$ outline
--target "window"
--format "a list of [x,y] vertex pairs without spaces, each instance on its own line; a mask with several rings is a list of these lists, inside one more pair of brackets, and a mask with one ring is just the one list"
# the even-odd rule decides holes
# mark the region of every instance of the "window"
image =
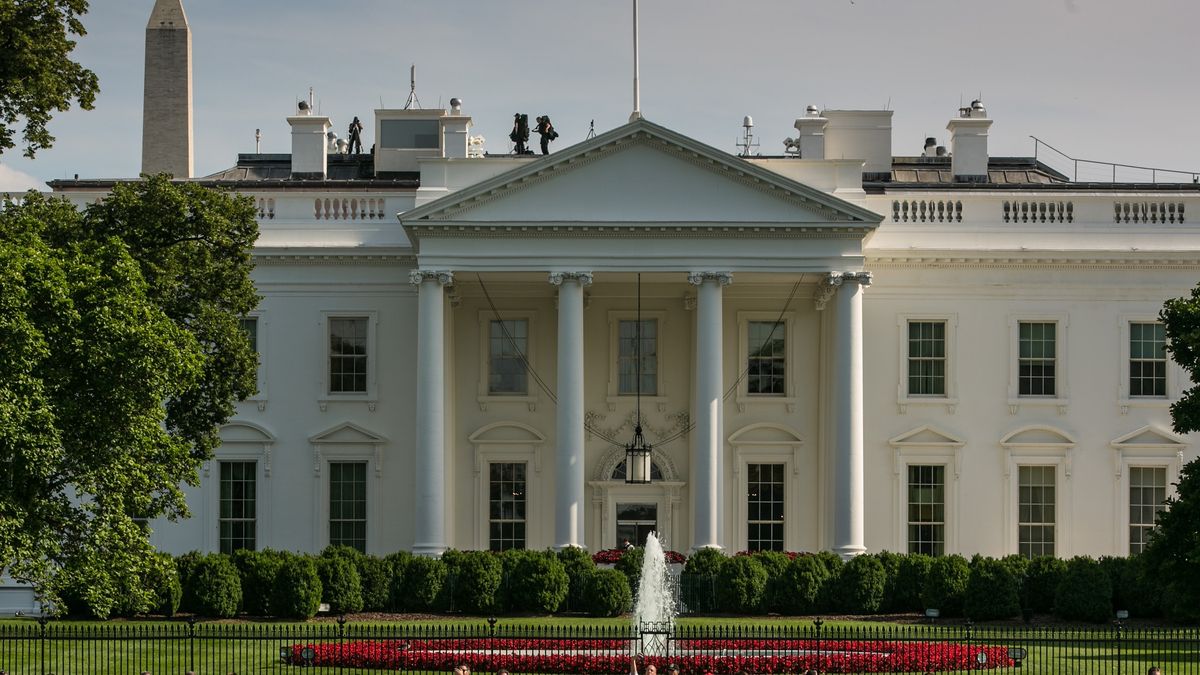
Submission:
[[504,394],[522,395],[528,392],[525,362],[528,343],[528,321],[524,319],[490,321],[489,349],[489,394]]
[[1055,397],[1057,393],[1056,380],[1056,350],[1057,324],[1053,322],[1029,322],[1021,321],[1019,325],[1018,392],[1019,396]]
[[490,463],[489,468],[489,550],[498,551],[513,549],[524,549],[526,540],[526,463]]
[[366,462],[330,462],[329,470],[329,544],[348,546],[366,553]]
[[252,461],[222,462],[220,464],[219,545],[221,553],[230,554],[239,549],[255,550],[256,544],[256,489],[257,463]]
[[747,394],[754,395],[786,396],[786,327],[783,322],[763,321],[750,321],[747,325],[748,355],[747,374]]
[[941,465],[909,465],[908,470],[908,552],[939,556],[945,554],[945,467]]
[[258,353],[258,317],[246,317],[239,320],[239,324],[243,332],[246,334],[251,350]]
[[1129,393],[1131,397],[1166,397],[1166,377],[1167,363],[1165,347],[1165,325],[1158,323],[1131,322],[1129,326],[1129,357]]
[[658,530],[657,523],[657,504],[651,503],[616,503],[616,539],[615,546],[624,547],[627,543],[637,546],[644,546],[649,533]]
[[747,549],[751,551],[767,550],[776,551],[784,551],[784,464],[747,464],[747,508],[748,516]]
[[440,126],[438,120],[411,120],[380,120],[380,147],[391,149],[439,149]]
[[363,394],[367,393],[368,343],[368,319],[364,317],[358,318],[329,318],[330,352],[330,370],[329,393],[350,393]]
[[1055,555],[1056,499],[1056,466],[1020,466],[1018,470],[1019,477],[1018,524],[1018,554],[1030,558],[1046,555]]
[[640,352],[639,348],[639,322],[635,320],[619,320],[618,327],[618,395],[633,395],[638,393],[638,358],[640,353],[641,395],[657,396],[657,364],[658,322],[654,319],[640,321]]
[[1167,483],[1165,467],[1129,467],[1129,482],[1130,488],[1129,503],[1130,507],[1129,526],[1130,555],[1142,552],[1147,544],[1150,532],[1153,528],[1157,514],[1165,509]]
[[946,397],[946,321],[908,321],[908,396],[917,396]]

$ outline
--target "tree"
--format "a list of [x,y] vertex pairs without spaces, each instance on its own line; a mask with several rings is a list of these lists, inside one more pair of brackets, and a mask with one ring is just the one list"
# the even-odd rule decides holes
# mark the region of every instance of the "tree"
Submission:
[[197,484],[197,469],[217,443],[217,429],[233,412],[233,402],[253,393],[257,359],[237,321],[258,303],[249,276],[249,251],[257,232],[249,201],[160,177],[116,187],[108,200],[81,213],[68,203],[28,193],[22,204],[6,203],[0,210],[0,567],[52,598],[60,587],[86,588],[85,602],[100,616],[109,613],[123,589],[143,587],[128,580],[155,572],[161,565],[137,519],[188,515],[181,484]]
[[87,34],[80,18],[88,9],[88,0],[0,0],[0,154],[15,146],[14,133],[18,120],[24,119],[23,139],[25,156],[33,158],[38,150],[51,147],[55,139],[45,128],[54,111],[67,111],[74,100],[82,109],[91,110],[99,89],[97,75],[69,58],[76,44],[71,37]]
[[1196,286],[1187,297],[1173,298],[1166,301],[1160,313],[1160,318],[1165,328],[1166,348],[1175,362],[1188,372],[1192,384],[1170,408],[1174,430],[1180,434],[1200,430],[1200,286]]

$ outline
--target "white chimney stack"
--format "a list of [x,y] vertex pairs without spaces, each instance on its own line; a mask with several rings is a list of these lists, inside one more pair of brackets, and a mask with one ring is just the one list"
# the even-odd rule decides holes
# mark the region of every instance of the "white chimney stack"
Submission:
[[826,110],[822,113],[829,121],[825,133],[825,158],[830,159],[858,159],[864,161],[863,178],[870,181],[890,180],[892,164],[891,141],[893,112],[889,110]]
[[297,115],[288,117],[288,122],[292,129],[291,173],[293,178],[323,180],[327,177],[327,134],[331,126],[330,117],[311,115],[311,108],[304,104],[299,107]]
[[980,100],[976,100],[967,108],[960,109],[958,117],[951,120],[947,127],[951,137],[951,164],[955,182],[988,182],[988,133],[992,122]]
[[472,126],[472,118],[462,113],[462,100],[456,97],[450,100],[451,108],[449,114],[440,118],[443,137],[443,152],[445,158],[465,158],[469,156],[469,133]]
[[825,130],[829,120],[821,115],[816,106],[809,105],[806,110],[805,117],[795,119],[794,127],[800,132],[797,141],[800,159],[825,159]]

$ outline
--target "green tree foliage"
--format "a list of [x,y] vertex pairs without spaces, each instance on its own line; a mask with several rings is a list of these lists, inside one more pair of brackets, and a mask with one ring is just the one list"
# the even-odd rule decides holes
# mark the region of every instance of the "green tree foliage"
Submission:
[[66,202],[28,194],[22,203],[0,205],[0,568],[53,598],[57,588],[84,588],[87,604],[101,615],[108,614],[128,588],[138,595],[137,607],[150,603],[150,591],[128,580],[163,572],[164,559],[154,556],[145,530],[133,518],[180,517],[188,515],[181,484],[196,484],[198,467],[218,442],[218,427],[232,415],[234,402],[254,392],[257,359],[238,323],[258,303],[250,277],[250,250],[258,232],[250,201],[160,177],[116,187],[108,200],[81,212]]
[[0,0],[0,154],[16,146],[14,136],[19,119],[25,121],[22,136],[25,156],[33,158],[38,150],[51,147],[55,139],[46,128],[54,111],[66,111],[76,101],[81,109],[92,110],[99,87],[96,75],[69,58],[76,44],[72,37],[87,34],[80,17],[88,11],[88,0]]
[[1187,433],[1200,430],[1200,286],[1193,288],[1189,296],[1167,300],[1160,312],[1160,318],[1164,324],[1167,342],[1166,348],[1175,362],[1188,372],[1192,384],[1170,408],[1174,430],[1179,433]]
[[[1147,547],[1141,555],[1145,574],[1161,583],[1163,609],[1172,618],[1191,621],[1200,620],[1200,459],[1188,463],[1181,469],[1176,495],[1167,499],[1167,510],[1159,513]],[[1176,417],[1176,429],[1180,428]]]

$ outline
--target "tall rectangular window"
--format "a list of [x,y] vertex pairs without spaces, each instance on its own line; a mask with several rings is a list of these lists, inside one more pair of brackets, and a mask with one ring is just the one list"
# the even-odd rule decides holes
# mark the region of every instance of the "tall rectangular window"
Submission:
[[242,330],[247,337],[251,350],[257,353],[258,349],[258,317],[245,317],[239,320],[239,324]]
[[763,395],[786,396],[786,326],[783,322],[761,321],[750,321],[747,326],[748,336],[747,393],[753,395]]
[[657,364],[658,322],[654,319],[640,321],[640,341],[639,337],[639,322],[635,320],[621,320],[618,324],[618,394],[623,395],[632,395],[638,392],[638,369],[640,353],[640,394],[652,396],[657,396]]
[[489,349],[489,393],[503,395],[509,394],[518,395],[528,394],[525,360],[528,352],[528,321],[523,318],[513,320],[490,320]]
[[941,465],[909,465],[908,470],[908,552],[939,556],[945,554],[945,467]]
[[366,509],[366,462],[330,462],[329,470],[329,544],[349,546],[365,553],[367,516]]
[[219,545],[221,553],[230,554],[239,549],[255,550],[256,546],[256,461],[221,461],[220,466],[219,532]]
[[526,463],[490,463],[489,468],[489,548],[494,551],[501,551],[509,549],[524,549],[526,545]]
[[331,318],[329,322],[330,344],[330,367],[329,392],[334,393],[367,393],[368,318]]
[[748,464],[747,469],[747,499],[748,525],[747,548],[752,551],[765,550],[784,551],[784,464]]
[[1165,509],[1166,491],[1167,486],[1166,469],[1162,467],[1130,467],[1129,472],[1130,487],[1129,510],[1130,535],[1130,555],[1140,553],[1148,543],[1149,535],[1154,526],[1157,514]]
[[1018,529],[1018,554],[1030,558],[1046,555],[1055,555],[1056,501],[1056,466],[1019,466]]
[[908,326],[908,396],[935,396],[944,397],[946,393],[946,321],[909,321]]
[[1165,327],[1162,323],[1134,322],[1130,324],[1130,336],[1129,391],[1131,397],[1166,397],[1166,375],[1167,361],[1165,347]]
[[1018,368],[1019,396],[1039,396],[1052,397],[1056,396],[1057,323],[1051,322],[1023,322],[1019,323],[1019,351]]

